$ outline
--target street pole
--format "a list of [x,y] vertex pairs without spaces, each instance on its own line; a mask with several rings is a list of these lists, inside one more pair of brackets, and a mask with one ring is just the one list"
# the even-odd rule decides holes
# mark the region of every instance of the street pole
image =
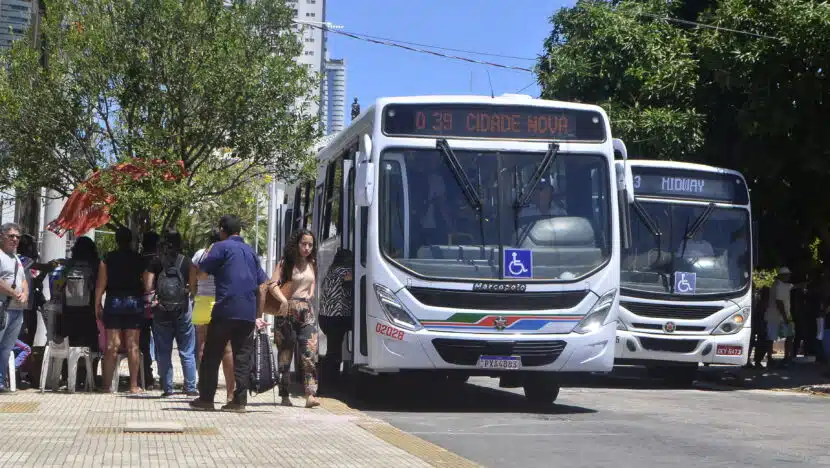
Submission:
[[259,222],[260,218],[259,205],[259,192],[258,189],[255,193],[255,236],[254,247],[256,254],[257,258],[259,258],[258,239],[259,241]]

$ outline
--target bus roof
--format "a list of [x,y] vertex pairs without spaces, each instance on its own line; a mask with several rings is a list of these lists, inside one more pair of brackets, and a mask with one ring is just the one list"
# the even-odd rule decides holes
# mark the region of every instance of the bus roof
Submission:
[[730,169],[695,163],[687,162],[658,160],[632,159],[627,161],[631,166],[650,167],[693,170],[734,175],[744,178],[742,174],[738,171]]
[[580,103],[532,98],[528,95],[508,94],[494,97],[483,95],[429,95],[386,97],[378,98],[369,106],[363,109],[359,115],[343,130],[334,135],[329,135],[318,140],[313,147],[314,151],[318,153],[317,161],[325,161],[339,153],[348,146],[352,145],[361,133],[371,133],[375,126],[376,111],[390,104],[407,104],[430,103],[501,105],[522,105],[536,107],[551,107],[593,111],[601,114],[607,125],[608,119],[607,113],[600,106]]
[[607,119],[606,113],[600,106],[588,104],[534,98],[528,95],[512,94],[505,94],[493,97],[484,95],[431,95],[388,97],[378,98],[372,107],[381,108],[386,105],[391,104],[426,103],[447,103],[470,104],[509,105],[525,105],[543,107],[557,107],[597,111],[601,113]]

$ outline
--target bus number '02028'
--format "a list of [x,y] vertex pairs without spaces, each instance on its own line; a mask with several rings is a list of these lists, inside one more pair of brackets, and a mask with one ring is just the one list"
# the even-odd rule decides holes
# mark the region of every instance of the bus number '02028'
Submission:
[[525,292],[527,287],[526,283],[497,283],[475,282],[473,286],[472,290],[476,292]]

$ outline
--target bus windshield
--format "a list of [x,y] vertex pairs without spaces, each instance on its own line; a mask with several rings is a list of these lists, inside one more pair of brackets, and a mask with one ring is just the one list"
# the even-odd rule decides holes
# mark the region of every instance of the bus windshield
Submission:
[[[423,277],[454,279],[488,279],[521,278],[554,281],[567,281],[583,277],[605,263],[610,257],[611,243],[608,160],[600,154],[558,154],[538,181],[525,206],[517,206],[523,192],[533,185],[531,180],[540,167],[546,153],[478,151],[443,149],[387,149],[381,155],[379,193],[380,220],[379,233],[381,251],[393,263]],[[531,264],[518,276],[505,271],[503,258],[506,249],[515,249],[531,253],[526,258]],[[461,171],[454,171],[452,160],[456,160]]]
[[632,244],[630,249],[623,253],[621,268],[621,286],[627,289],[659,294],[686,295],[724,294],[743,290],[750,282],[750,217],[748,208],[738,207],[723,208],[710,205],[685,205],[670,203],[638,200],[637,206],[633,206],[631,216]]

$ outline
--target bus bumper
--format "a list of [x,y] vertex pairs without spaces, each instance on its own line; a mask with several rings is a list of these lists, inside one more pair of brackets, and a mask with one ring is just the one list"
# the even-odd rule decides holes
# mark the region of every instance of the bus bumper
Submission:
[[440,370],[467,371],[471,374],[488,375],[512,371],[495,371],[479,368],[478,361],[479,356],[521,356],[521,370],[531,372],[609,372],[613,369],[616,322],[605,325],[596,332],[585,334],[541,334],[455,333],[422,329],[414,332],[397,327],[383,319],[368,317],[368,346],[369,352],[368,367],[377,372],[394,372],[406,370]]
[[751,327],[745,327],[734,335],[677,335],[659,334],[617,330],[615,342],[615,358],[619,360],[676,362],[735,365],[744,365],[747,361],[748,346],[751,333]]

